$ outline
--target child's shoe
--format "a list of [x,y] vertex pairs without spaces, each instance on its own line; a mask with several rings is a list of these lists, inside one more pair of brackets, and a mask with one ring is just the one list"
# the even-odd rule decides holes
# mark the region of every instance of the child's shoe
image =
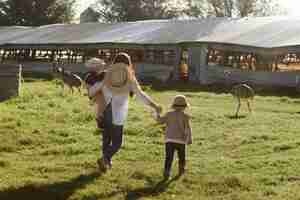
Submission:
[[185,172],[185,166],[183,165],[179,165],[179,176],[183,175]]

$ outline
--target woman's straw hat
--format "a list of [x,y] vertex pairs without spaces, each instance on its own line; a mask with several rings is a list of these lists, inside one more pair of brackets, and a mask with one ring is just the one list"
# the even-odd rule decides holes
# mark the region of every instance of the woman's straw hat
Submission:
[[188,107],[190,106],[186,99],[187,98],[183,95],[176,95],[173,101],[172,106],[173,107]]
[[87,61],[86,61],[85,65],[88,70],[91,71],[103,71],[105,70],[106,62],[105,64],[104,60],[94,57],[95,58],[92,58]]
[[123,53],[118,53],[115,58],[112,65],[110,67],[106,72],[104,80],[104,84],[109,88],[110,88],[113,93],[128,93],[130,90],[130,84],[132,81],[134,77],[132,69],[132,65],[130,56],[126,53],[121,52]]
[[123,63],[116,63],[112,65],[111,65],[109,69],[106,72],[104,80],[104,84],[114,93],[128,93],[130,90],[130,85],[132,78],[131,74],[129,70],[129,66]]

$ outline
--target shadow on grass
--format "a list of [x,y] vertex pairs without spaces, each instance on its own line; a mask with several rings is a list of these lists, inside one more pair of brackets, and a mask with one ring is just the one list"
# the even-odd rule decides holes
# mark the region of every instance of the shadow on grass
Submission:
[[87,199],[108,199],[114,197],[118,195],[124,195],[124,199],[127,200],[137,200],[141,198],[148,197],[150,196],[153,197],[157,196],[162,193],[165,192],[169,185],[174,181],[178,180],[180,177],[179,175],[169,180],[163,179],[158,182],[156,182],[149,177],[148,176],[144,177],[146,181],[149,186],[138,188],[132,190],[128,190],[124,189],[119,191],[115,191],[108,194],[101,195],[97,195],[97,197],[90,197]]
[[[218,94],[230,93],[231,87],[225,85],[221,83],[217,83],[208,85],[200,85],[199,83],[195,82],[186,82],[175,81],[171,81],[164,83],[158,82],[154,82],[143,87],[147,88],[149,87],[152,89],[156,91],[167,91],[188,92],[209,92],[213,93]],[[287,96],[291,98],[299,98],[300,96],[300,92],[297,92],[295,87],[289,87],[279,86],[275,87],[267,86],[255,85],[251,84],[251,85],[254,90],[256,95],[263,96],[275,96],[280,97]]]
[[243,119],[247,117],[247,115],[238,115],[240,116],[232,115],[225,115],[226,118],[231,119]]
[[125,199],[128,200],[136,200],[143,197],[151,196],[153,197],[158,195],[166,191],[167,187],[174,181],[178,180],[180,177],[179,175],[169,180],[163,179],[157,183],[156,184],[150,181],[152,180],[150,179],[147,180],[151,186],[139,188],[135,189],[131,191],[128,191]]
[[53,75],[51,73],[41,72],[28,72],[30,71],[26,72],[24,71],[22,74],[23,77],[26,82],[30,82],[43,81],[50,81],[54,79]]
[[81,175],[69,181],[60,182],[47,185],[29,185],[19,188],[13,188],[2,191],[0,191],[0,200],[19,200],[23,199],[34,200],[66,200],[77,190],[83,187],[92,182],[102,174],[98,172],[92,172],[86,175]]

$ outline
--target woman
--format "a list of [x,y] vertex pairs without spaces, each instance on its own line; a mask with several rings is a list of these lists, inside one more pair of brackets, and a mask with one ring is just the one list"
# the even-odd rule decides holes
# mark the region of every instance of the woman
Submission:
[[111,161],[114,154],[118,152],[121,147],[122,143],[123,131],[123,126],[126,119],[127,118],[128,108],[129,93],[131,92],[135,94],[144,104],[149,106],[153,108],[157,113],[161,113],[161,107],[157,104],[146,94],[142,91],[140,86],[135,76],[130,56],[125,53],[120,53],[116,55],[116,56],[110,68],[108,69],[102,82],[96,84],[89,89],[89,96],[95,96],[98,92],[102,91],[106,104],[106,106],[103,117],[104,127],[102,133],[102,158],[98,160],[98,164],[101,170],[105,171],[113,166]]

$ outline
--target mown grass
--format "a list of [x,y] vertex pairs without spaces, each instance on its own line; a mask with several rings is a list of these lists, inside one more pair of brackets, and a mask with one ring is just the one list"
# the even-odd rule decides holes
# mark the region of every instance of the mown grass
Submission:
[[147,92],[167,110],[174,95],[182,93],[188,97],[191,107],[188,111],[192,116],[193,143],[188,149],[188,171],[183,177],[176,177],[178,163],[174,162],[172,178],[166,182],[161,181],[164,156],[163,128],[153,120],[151,111],[135,100],[131,100],[128,119],[125,129],[124,147],[113,160],[113,169],[105,174],[100,174],[97,169],[96,162],[100,155],[101,134],[97,131],[92,109],[86,96],[78,94],[61,93],[56,81],[31,81],[24,84],[21,96],[0,104],[0,199],[17,200],[21,199],[70,200],[119,199],[183,199],[224,200],[239,199],[243,200],[264,199],[280,200],[285,199],[300,199],[300,156],[300,137],[299,133],[300,123],[300,102],[297,98],[269,96],[256,96],[253,107],[255,112],[250,116],[247,112],[246,107],[242,107],[243,117],[236,119],[232,117],[235,107],[235,103],[230,95],[223,93],[216,94],[199,90],[177,89],[152,90],[146,87]]

